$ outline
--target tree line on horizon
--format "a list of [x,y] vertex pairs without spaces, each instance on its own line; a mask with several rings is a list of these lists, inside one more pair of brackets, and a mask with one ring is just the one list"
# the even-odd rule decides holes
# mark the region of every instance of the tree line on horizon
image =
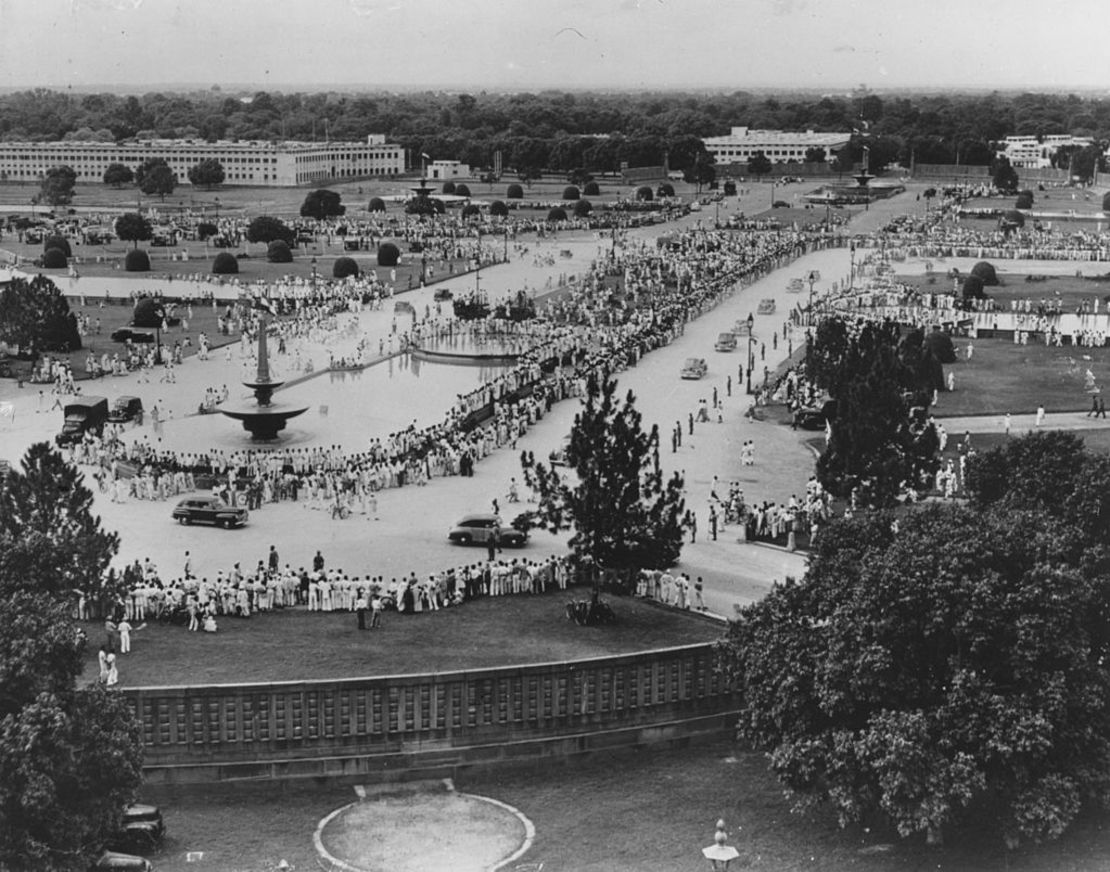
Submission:
[[360,94],[330,92],[229,94],[216,89],[185,94],[156,92],[125,96],[108,93],[78,94],[37,88],[0,95],[0,141],[119,141],[133,138],[358,141],[370,133],[383,133],[412,153],[459,160],[477,168],[489,168],[499,150],[504,165],[567,171],[582,167],[602,172],[619,170],[622,161],[634,166],[668,164],[675,169],[689,169],[704,153],[703,138],[727,134],[732,126],[769,129],[855,132],[848,156],[857,161],[868,144],[873,169],[900,162],[990,165],[994,143],[1010,135],[1075,134],[1110,143],[1110,99],[1080,97],[1074,94],[953,94],[896,96],[861,93],[848,96],[758,95],[742,90],[726,93],[660,92],[624,93],[542,91],[517,93],[375,92]]

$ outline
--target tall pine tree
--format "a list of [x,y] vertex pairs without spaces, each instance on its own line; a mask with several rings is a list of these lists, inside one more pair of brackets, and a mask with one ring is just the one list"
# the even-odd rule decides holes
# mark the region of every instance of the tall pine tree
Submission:
[[682,547],[683,480],[677,473],[665,482],[660,468],[658,428],[645,432],[631,391],[621,404],[616,397],[616,380],[589,377],[583,408],[576,416],[567,451],[567,466],[578,475],[575,483],[564,482],[559,473],[526,455],[522,461],[527,482],[538,492],[541,523],[553,533],[573,528],[570,544],[575,553],[603,568],[664,568],[676,564]]

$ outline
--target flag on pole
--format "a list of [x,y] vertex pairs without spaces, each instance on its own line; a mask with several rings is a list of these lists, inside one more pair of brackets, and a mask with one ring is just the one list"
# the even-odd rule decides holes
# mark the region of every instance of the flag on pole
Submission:
[[424,153],[421,153],[421,157],[427,160],[431,160],[431,158],[428,154]]
[[277,314],[276,310],[270,301],[264,297],[260,296],[256,296],[254,299],[254,303],[253,308],[266,311],[271,315],[275,315]]

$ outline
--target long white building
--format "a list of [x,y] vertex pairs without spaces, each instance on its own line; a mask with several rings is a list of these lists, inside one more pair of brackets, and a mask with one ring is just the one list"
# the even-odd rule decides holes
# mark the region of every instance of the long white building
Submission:
[[747,127],[731,127],[731,134],[703,139],[706,150],[713,155],[717,164],[746,163],[757,152],[761,152],[773,163],[784,163],[789,161],[804,162],[806,153],[810,148],[821,148],[825,150],[827,162],[832,158],[834,152],[849,143],[851,134],[834,132],[816,132],[809,130],[802,132],[762,129],[751,129]]
[[398,175],[405,172],[405,155],[402,145],[386,143],[383,135],[370,135],[365,142],[338,142],[322,143],[302,142],[220,141],[212,143],[198,140],[153,140],[116,143],[80,141],[39,142],[0,142],[0,180],[37,182],[47,169],[60,165],[70,166],[77,174],[78,183],[100,183],[108,166],[114,162],[136,169],[149,158],[163,158],[178,177],[179,184],[188,184],[188,170],[204,159],[216,159],[223,165],[227,185],[285,187],[319,184],[334,180]]
[[1054,134],[1041,137],[1031,136],[1008,136],[999,144],[998,153],[1007,157],[1011,165],[1016,168],[1046,168],[1052,166],[1052,159],[1060,147],[1073,146],[1084,148],[1092,144],[1094,139],[1087,137],[1078,137],[1067,134]]

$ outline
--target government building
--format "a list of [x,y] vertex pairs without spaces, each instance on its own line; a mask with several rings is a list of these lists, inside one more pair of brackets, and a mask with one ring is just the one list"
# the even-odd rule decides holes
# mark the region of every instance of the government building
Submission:
[[803,133],[778,130],[762,130],[745,127],[733,127],[729,135],[705,138],[703,142],[707,151],[713,155],[717,164],[746,163],[757,152],[762,152],[772,163],[805,162],[807,150],[814,148],[824,149],[827,161],[831,159],[833,152],[849,144],[851,133],[807,131]]
[[386,143],[384,135],[368,135],[366,142],[295,142],[167,140],[130,141],[121,143],[81,141],[33,142],[0,142],[0,181],[38,182],[50,167],[66,165],[76,171],[78,184],[101,183],[108,165],[115,163],[123,164],[135,170],[149,158],[163,158],[182,184],[188,184],[188,170],[201,161],[215,158],[225,170],[225,185],[287,187],[321,184],[329,181],[398,175],[405,172],[405,154],[402,145]]

